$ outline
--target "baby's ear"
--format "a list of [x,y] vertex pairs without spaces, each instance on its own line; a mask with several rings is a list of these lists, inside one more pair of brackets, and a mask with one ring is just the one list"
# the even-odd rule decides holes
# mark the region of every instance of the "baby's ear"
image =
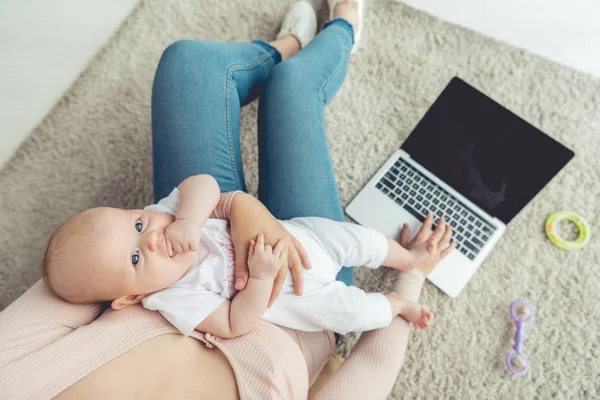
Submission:
[[136,304],[142,301],[142,299],[146,297],[148,295],[141,294],[139,295],[129,295],[120,297],[114,300],[111,304],[112,308],[118,310],[130,305]]

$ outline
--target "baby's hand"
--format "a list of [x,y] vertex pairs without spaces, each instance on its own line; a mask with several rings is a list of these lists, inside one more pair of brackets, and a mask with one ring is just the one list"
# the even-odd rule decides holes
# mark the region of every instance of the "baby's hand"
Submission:
[[250,276],[259,279],[274,279],[278,272],[284,260],[283,251],[285,242],[280,238],[273,249],[270,245],[264,245],[264,233],[259,233],[256,240],[257,241],[251,240],[250,244],[248,262]]
[[165,231],[165,236],[167,244],[167,250],[170,257],[172,257],[177,254],[183,253],[189,251],[196,251],[198,250],[201,237],[201,231],[200,227],[194,225],[190,220],[184,219],[177,219],[167,227]]

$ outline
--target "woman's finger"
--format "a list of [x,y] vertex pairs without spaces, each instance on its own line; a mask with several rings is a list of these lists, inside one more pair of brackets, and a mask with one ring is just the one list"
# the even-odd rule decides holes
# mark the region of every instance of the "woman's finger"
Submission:
[[456,242],[452,241],[448,247],[441,252],[439,257],[439,261],[443,260],[456,246]]
[[445,218],[446,217],[442,216],[441,217],[438,221],[437,225],[433,233],[434,236],[435,234],[435,240],[438,241],[440,240],[445,232],[446,225]]
[[439,247],[443,249],[447,247],[450,242],[452,235],[453,231],[451,226],[447,226],[445,231],[439,243]]
[[312,268],[307,252],[296,238],[292,236],[292,245],[298,254],[301,264],[303,268],[308,270]]
[[278,273],[277,277],[275,278],[271,295],[269,302],[267,307],[270,308],[279,295],[282,289],[283,285],[284,282],[287,275],[287,268],[281,268]]
[[279,239],[276,244],[276,245],[273,250],[273,253],[278,259],[282,257],[283,252],[284,248],[284,240],[280,239]]
[[[243,252],[237,253],[236,251],[235,273],[236,280],[235,283],[235,289],[239,290],[243,290],[245,288],[248,281],[249,272],[247,260],[247,257],[245,257]],[[240,252],[242,246],[238,246],[241,248],[235,250]],[[254,246],[252,249],[252,254],[254,254]]]
[[289,267],[291,271],[293,278],[294,289],[295,293],[299,296],[303,294],[303,287],[304,273],[302,261],[296,249],[292,245],[288,252]]
[[409,225],[405,223],[402,228],[401,232],[400,233],[399,242],[403,247],[407,247],[409,243],[410,235],[410,229]]
[[419,230],[417,234],[413,240],[413,243],[418,244],[424,242],[429,236],[432,228],[433,220],[433,213],[429,212],[423,224]]

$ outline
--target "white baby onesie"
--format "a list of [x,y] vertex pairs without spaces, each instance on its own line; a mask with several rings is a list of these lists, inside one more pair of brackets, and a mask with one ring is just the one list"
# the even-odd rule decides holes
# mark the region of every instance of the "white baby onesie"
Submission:
[[[388,246],[386,237],[378,231],[355,224],[314,217],[304,217],[280,222],[305,248],[313,269],[304,271],[303,296],[295,296],[292,275],[288,274],[281,293],[271,308],[267,309],[262,319],[274,324],[305,331],[331,330],[342,334],[352,331],[365,331],[388,326],[393,318],[388,300],[380,293],[367,293],[362,290],[335,280],[337,274],[342,266],[365,266],[371,268],[379,267],[387,255]],[[157,310],[185,335],[189,335],[199,323],[214,311],[227,299],[232,299],[238,291],[234,288],[235,274],[235,253],[227,220],[209,219],[202,229],[202,237],[198,253],[191,268],[181,279],[170,286],[145,298],[142,305],[151,310]],[[167,198],[160,200],[158,204],[147,206],[145,210],[165,212],[176,216],[179,200],[179,191],[176,187]]]

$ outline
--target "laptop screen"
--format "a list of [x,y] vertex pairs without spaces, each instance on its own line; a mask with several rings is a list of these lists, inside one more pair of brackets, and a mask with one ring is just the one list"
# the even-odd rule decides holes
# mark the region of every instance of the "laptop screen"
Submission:
[[574,156],[573,152],[458,78],[454,78],[430,108],[400,148],[405,151],[420,164],[491,215],[507,224],[565,165]]

